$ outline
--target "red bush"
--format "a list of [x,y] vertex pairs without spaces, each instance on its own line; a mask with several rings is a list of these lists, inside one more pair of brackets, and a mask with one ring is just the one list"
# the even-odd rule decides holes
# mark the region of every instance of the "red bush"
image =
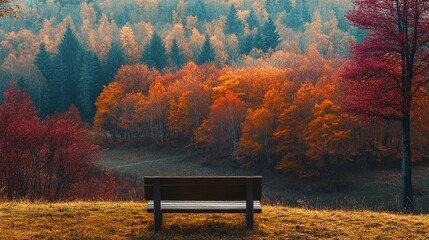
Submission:
[[60,200],[70,198],[76,195],[74,185],[82,181],[86,173],[86,169],[97,152],[97,147],[90,142],[86,130],[81,122],[77,121],[75,112],[71,111],[53,116],[43,120],[38,117],[36,109],[27,94],[11,85],[10,90],[4,91],[4,99],[0,107],[0,195],[9,200],[22,198],[35,199]]

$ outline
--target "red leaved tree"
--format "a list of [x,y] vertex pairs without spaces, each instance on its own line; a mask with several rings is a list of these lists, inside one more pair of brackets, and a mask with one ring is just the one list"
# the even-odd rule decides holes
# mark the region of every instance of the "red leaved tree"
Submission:
[[28,166],[34,166],[34,177],[37,178],[40,176],[39,171],[38,159],[34,157],[35,153],[39,151],[43,144],[43,128],[37,115],[37,111],[32,103],[30,98],[25,92],[18,90],[14,90],[14,84],[11,85],[12,90],[5,91],[3,95],[3,102],[0,106],[0,194],[10,200],[16,197],[25,197],[30,184],[25,177],[29,175],[31,170]]
[[48,197],[49,200],[56,200],[73,198],[80,193],[73,191],[73,186],[78,183],[84,180],[87,168],[92,162],[95,156],[98,147],[94,145],[89,141],[87,130],[81,126],[81,120],[76,121],[76,116],[79,116],[76,107],[68,112],[52,116],[46,119],[43,123],[45,130],[45,140],[43,149],[39,152],[38,156],[43,163],[45,180],[49,187],[44,195],[40,196],[42,199]]
[[86,170],[97,151],[97,147],[89,141],[88,134],[81,121],[77,109],[73,108],[65,113],[49,117],[43,121],[38,117],[37,112],[29,96],[24,92],[15,88],[15,84],[11,83],[9,90],[5,91],[3,101],[0,105],[0,196],[9,200],[26,198],[33,199],[57,200],[74,198],[79,195],[74,186],[85,180]]
[[344,103],[345,108],[354,113],[388,119],[396,119],[402,121],[402,206],[405,211],[413,211],[413,198],[411,176],[411,140],[410,121],[413,102],[415,98],[425,94],[424,88],[429,81],[428,73],[429,69],[429,4],[427,0],[353,0],[355,8],[346,15],[352,25],[367,30],[368,34],[362,44],[352,44],[351,49],[351,58],[344,68],[343,73],[347,98]]

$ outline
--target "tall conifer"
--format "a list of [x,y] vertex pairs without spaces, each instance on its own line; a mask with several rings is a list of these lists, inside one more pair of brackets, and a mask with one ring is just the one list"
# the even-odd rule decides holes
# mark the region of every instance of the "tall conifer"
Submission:
[[224,33],[227,34],[234,34],[238,37],[242,35],[243,33],[243,27],[242,22],[238,19],[237,14],[237,10],[234,4],[232,4],[229,10],[229,12],[227,16],[224,28]]
[[207,35],[205,35],[205,40],[201,50],[200,54],[196,60],[199,65],[201,65],[205,63],[213,62],[215,58],[215,51],[211,45],[209,36]]
[[276,48],[280,41],[279,39],[279,35],[276,29],[276,27],[272,19],[270,17],[267,22],[264,25],[262,29],[261,36],[262,34],[262,50],[266,52],[269,48],[274,50]]
[[52,57],[50,53],[46,51],[46,47],[44,43],[39,44],[39,51],[36,55],[36,57],[34,63],[39,70],[45,78],[45,79],[49,81],[52,77],[53,73],[53,65],[51,57]]
[[185,55],[184,55],[179,47],[175,38],[174,37],[170,51],[170,59],[171,63],[175,69],[181,69],[184,65],[186,61]]
[[90,52],[86,52],[83,56],[80,77],[78,83],[78,100],[77,105],[80,112],[81,116],[84,121],[91,121],[95,112],[95,108],[94,103],[97,96],[101,90],[100,84],[98,82],[100,66],[99,61],[95,53]]
[[140,58],[140,61],[145,64],[149,67],[154,67],[160,71],[162,71],[166,65],[167,63],[168,58],[164,44],[160,37],[157,33],[154,33],[149,44],[147,45],[146,46]]
[[58,89],[61,95],[61,107],[57,110],[62,111],[66,111],[71,104],[76,104],[77,102],[76,95],[77,97],[77,85],[79,80],[80,74],[80,67],[82,66],[81,59],[83,52],[83,50],[75,34],[68,25],[62,39],[58,47],[58,53],[56,62],[57,66],[56,80],[61,87]]
[[108,53],[106,61],[104,65],[104,69],[103,73],[104,75],[104,79],[101,83],[102,85],[106,85],[111,82],[116,74],[117,70],[124,64],[125,64],[125,58],[123,50],[120,44],[116,42],[115,41],[110,49],[109,53]]
[[249,14],[246,19],[247,22],[249,26],[250,31],[251,30],[255,28],[259,28],[260,24],[260,23],[253,8],[252,8]]

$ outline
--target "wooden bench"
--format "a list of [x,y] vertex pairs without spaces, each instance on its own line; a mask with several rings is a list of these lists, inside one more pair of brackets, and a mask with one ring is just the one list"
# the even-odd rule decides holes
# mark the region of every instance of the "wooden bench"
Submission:
[[147,212],[154,213],[155,232],[161,229],[163,213],[246,213],[246,224],[248,228],[253,228],[253,213],[262,213],[261,202],[261,176],[230,176],[192,177],[188,176],[184,177],[144,177],[145,199],[149,200]]

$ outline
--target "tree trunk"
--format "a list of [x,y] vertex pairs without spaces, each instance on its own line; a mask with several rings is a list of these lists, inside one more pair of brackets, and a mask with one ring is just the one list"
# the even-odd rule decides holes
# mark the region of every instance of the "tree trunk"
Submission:
[[402,150],[402,205],[403,211],[407,212],[411,212],[414,210],[413,197],[412,188],[411,165],[411,140],[410,123],[410,119],[409,115],[403,117],[402,122],[402,141],[403,145]]

